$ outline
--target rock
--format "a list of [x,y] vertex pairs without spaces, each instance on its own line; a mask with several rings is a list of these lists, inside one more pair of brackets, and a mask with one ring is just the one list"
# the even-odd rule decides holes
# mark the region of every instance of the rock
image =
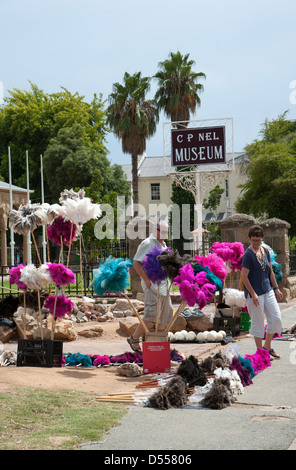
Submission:
[[79,332],[79,336],[82,336],[88,338],[92,338],[100,336],[103,334],[103,328],[99,326],[92,326],[88,328],[80,331]]
[[[73,327],[73,322],[70,320],[63,319],[61,320],[57,320],[55,324],[55,328],[54,339],[56,340],[73,341],[77,339],[77,334],[74,328]],[[47,326],[51,331],[52,327],[52,316],[47,317]]]
[[130,316],[131,317],[126,317],[123,319],[119,320],[119,329],[127,336],[129,336],[134,333],[139,323],[138,319]]
[[[47,328],[48,327],[43,327],[42,330],[42,335],[41,332],[41,328],[38,326],[33,332],[33,339],[41,339],[43,334],[43,339],[46,340],[50,340],[51,338],[51,329]],[[56,337],[55,339],[57,339]]]
[[118,375],[129,377],[134,377],[142,375],[142,371],[138,364],[132,363],[125,363],[121,365],[117,368]]
[[170,330],[170,331],[174,333],[175,332],[180,331],[184,329],[186,329],[187,323],[186,319],[183,316],[179,315],[179,316],[175,322]]
[[193,321],[187,320],[187,324],[188,328],[195,331],[199,331],[203,332],[204,331],[208,331],[213,329],[213,323],[211,322],[211,318],[212,314],[206,313],[204,316]]

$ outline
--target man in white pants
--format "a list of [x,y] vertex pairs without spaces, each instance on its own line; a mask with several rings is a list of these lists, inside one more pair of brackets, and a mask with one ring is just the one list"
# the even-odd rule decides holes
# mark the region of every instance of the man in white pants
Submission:
[[[168,225],[164,222],[159,222],[154,228],[152,234],[147,238],[141,242],[134,257],[134,268],[135,270],[141,278],[141,284],[144,294],[144,312],[143,321],[148,326],[151,322],[154,323],[156,322],[157,293],[158,287],[151,282],[143,268],[142,263],[147,253],[151,252],[153,247],[161,245],[164,249],[168,248],[164,240],[168,237]],[[168,294],[165,303],[158,328],[159,331],[164,331],[173,314],[173,309],[170,297]],[[135,333],[128,338],[128,342],[134,351],[141,351],[139,341],[145,330],[140,322],[135,332]],[[166,296],[168,287],[168,280],[165,280],[160,283],[159,290],[159,308],[162,309],[162,305]]]

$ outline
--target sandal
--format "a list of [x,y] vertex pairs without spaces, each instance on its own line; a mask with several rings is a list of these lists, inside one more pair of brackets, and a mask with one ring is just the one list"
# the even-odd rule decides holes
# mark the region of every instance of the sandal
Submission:
[[[134,339],[133,335],[131,335],[128,339],[127,337],[127,341],[131,348],[134,352],[141,352],[141,349],[139,345],[139,340]],[[138,346],[134,346],[134,344],[138,344]]]
[[269,351],[270,355],[274,357],[275,358],[280,359],[281,356],[274,351],[274,349],[270,349]]

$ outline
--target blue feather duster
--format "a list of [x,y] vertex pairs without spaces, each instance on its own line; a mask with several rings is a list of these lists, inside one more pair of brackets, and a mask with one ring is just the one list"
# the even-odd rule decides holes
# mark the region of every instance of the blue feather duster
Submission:
[[100,263],[98,268],[93,270],[94,279],[93,280],[89,287],[93,286],[96,294],[100,296],[107,292],[119,293],[123,291],[129,283],[128,273],[129,267],[133,266],[133,262],[129,259],[117,258],[112,258],[110,255],[105,261]]

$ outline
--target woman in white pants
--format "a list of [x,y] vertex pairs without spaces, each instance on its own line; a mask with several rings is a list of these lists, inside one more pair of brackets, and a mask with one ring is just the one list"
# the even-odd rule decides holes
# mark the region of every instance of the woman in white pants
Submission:
[[260,226],[256,225],[249,228],[249,237],[251,244],[245,252],[242,261],[241,279],[244,285],[244,289],[247,307],[251,318],[251,328],[250,332],[254,337],[257,348],[262,348],[264,333],[264,313],[268,322],[263,348],[268,350],[271,356],[277,358],[281,358],[271,347],[271,341],[275,333],[281,333],[282,324],[281,319],[281,315],[278,302],[282,300],[283,296],[277,284],[275,276],[273,271],[269,254],[261,245],[263,238],[263,231]]

